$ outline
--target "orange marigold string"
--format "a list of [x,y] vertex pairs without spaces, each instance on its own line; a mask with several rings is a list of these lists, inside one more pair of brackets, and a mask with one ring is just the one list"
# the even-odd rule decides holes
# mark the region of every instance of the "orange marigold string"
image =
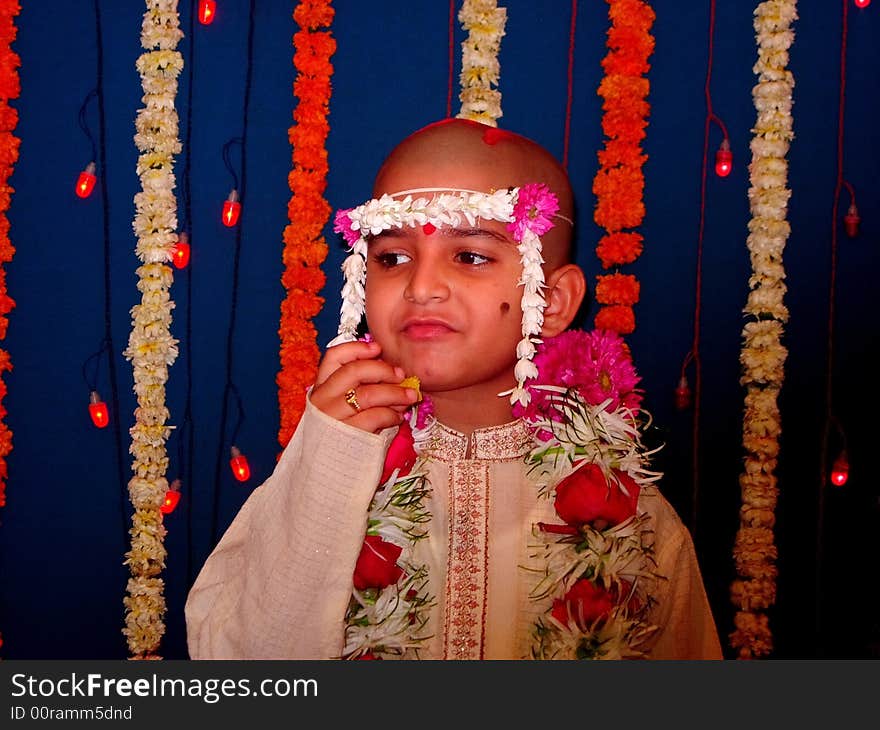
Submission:
[[[18,158],[20,141],[13,133],[18,121],[17,111],[7,103],[11,99],[18,98],[20,91],[20,79],[17,69],[21,64],[19,56],[10,48],[18,33],[14,20],[21,10],[18,0],[0,0],[0,340],[5,339],[8,326],[7,316],[15,306],[14,300],[8,296],[4,264],[12,260],[15,250],[9,238],[10,223],[6,214],[14,189],[8,184]],[[5,422],[7,411],[3,405],[7,392],[7,387],[2,374],[13,369],[9,352],[0,347],[0,507],[6,506],[5,489],[8,473],[6,458],[12,449],[12,432]],[[4,644],[0,635],[0,648]]]
[[[597,92],[603,99],[602,129],[606,138],[603,149],[598,152],[599,168],[593,180],[593,191],[597,199],[593,220],[606,232],[597,245],[597,254],[604,269],[631,263],[642,253],[643,237],[631,229],[640,226],[645,216],[643,166],[647,158],[641,147],[647,125],[649,81],[642,76],[651,68],[648,59],[654,48],[654,40],[650,33],[655,17],[654,11],[645,0],[608,0],[611,24],[606,43],[609,50],[601,64],[605,73]],[[634,304],[639,300],[639,286],[635,276],[613,273],[597,277],[596,298],[601,306],[594,320],[596,328],[611,329],[621,334],[628,334],[635,330]]]
[[320,268],[329,250],[322,233],[332,209],[324,196],[328,166],[326,142],[329,131],[328,117],[333,67],[329,59],[337,48],[329,30],[319,30],[331,26],[335,12],[329,0],[303,0],[296,7],[292,16],[301,29],[294,36],[294,65],[298,73],[293,90],[298,101],[293,114],[294,124],[289,130],[293,167],[288,179],[292,194],[288,206],[289,225],[285,226],[282,283],[287,293],[282,305],[279,330],[281,368],[276,378],[280,412],[279,442],[283,448],[291,438],[305,408],[306,389],[315,379],[320,352],[317,343],[317,331],[312,321],[322,308],[324,299],[317,294],[324,287],[325,275]]

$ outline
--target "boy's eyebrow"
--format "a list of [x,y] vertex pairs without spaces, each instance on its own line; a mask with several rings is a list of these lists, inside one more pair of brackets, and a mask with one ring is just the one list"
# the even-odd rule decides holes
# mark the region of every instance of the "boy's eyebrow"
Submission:
[[[511,244],[514,242],[502,233],[494,230],[477,226],[469,226],[467,227],[445,227],[436,231],[442,235],[454,238],[465,238],[471,236],[485,236],[493,238],[502,243]],[[380,233],[375,235],[371,235],[366,238],[368,244],[377,239],[382,237],[395,238],[404,238],[414,231],[408,228],[397,228],[395,227],[384,230]]]

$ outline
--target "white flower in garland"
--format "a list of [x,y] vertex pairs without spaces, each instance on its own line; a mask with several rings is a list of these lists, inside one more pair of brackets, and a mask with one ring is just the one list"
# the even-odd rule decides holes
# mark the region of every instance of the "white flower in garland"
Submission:
[[138,112],[134,141],[140,152],[137,169],[142,189],[135,197],[136,213],[132,224],[137,238],[136,254],[143,264],[137,270],[141,302],[132,308],[132,328],[125,356],[132,362],[135,392],[138,400],[134,426],[130,429],[133,476],[129,483],[129,495],[135,510],[132,518],[131,545],[125,560],[131,573],[125,600],[127,626],[123,629],[132,657],[154,659],[164,632],[164,582],[158,577],[165,566],[164,529],[160,508],[169,485],[165,476],[168,464],[165,444],[172,428],[166,424],[170,414],[164,402],[168,368],[177,359],[177,343],[170,333],[173,304],[169,292],[172,276],[169,263],[177,225],[173,156],[181,151],[175,103],[178,76],[183,66],[181,54],[175,50],[181,36],[176,0],[147,0],[140,41],[146,50],[135,63],[142,79],[144,108]]
[[772,651],[772,637],[766,612],[776,599],[777,551],[774,541],[775,508],[778,492],[774,472],[777,462],[781,425],[777,401],[783,381],[787,351],[781,342],[788,313],[783,301],[786,289],[782,255],[791,228],[785,219],[791,191],[787,187],[787,151],[793,135],[791,111],[794,80],[788,68],[788,50],[795,37],[790,25],[797,18],[796,0],[769,0],[757,6],[754,23],[759,56],[754,68],[759,80],[752,93],[757,116],[753,131],[749,197],[751,214],[748,243],[753,271],[749,281],[750,290],[744,311],[755,318],[744,325],[741,382],[747,388],[743,423],[744,471],[740,478],[742,503],[739,528],[733,552],[738,576],[731,586],[731,599],[737,610],[734,618],[735,630],[730,636],[731,644],[743,659],[764,656]]
[[497,126],[497,119],[502,116],[500,91],[491,87],[498,85],[500,70],[498,56],[506,22],[506,10],[497,6],[496,0],[464,0],[458,18],[469,35],[462,45],[462,69],[460,75],[461,91],[459,97],[462,104],[458,117],[480,122],[492,126]]

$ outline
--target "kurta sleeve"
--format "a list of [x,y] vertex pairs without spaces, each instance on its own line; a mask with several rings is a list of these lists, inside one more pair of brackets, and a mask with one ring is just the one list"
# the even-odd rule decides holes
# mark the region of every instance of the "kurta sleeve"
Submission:
[[343,622],[352,589],[352,575],[366,529],[366,515],[382,468],[387,444],[396,429],[389,429],[378,435],[361,431],[329,417],[308,403],[300,423],[271,476],[252,493],[204,564],[188,596],[185,608],[188,648],[191,659],[314,659],[339,658],[343,643]]
[[652,621],[659,627],[649,654],[649,659],[670,660],[722,660],[723,655],[715,623],[704,585],[692,539],[687,529],[667,501],[658,494],[655,510],[658,572],[666,578],[659,593],[661,599]]

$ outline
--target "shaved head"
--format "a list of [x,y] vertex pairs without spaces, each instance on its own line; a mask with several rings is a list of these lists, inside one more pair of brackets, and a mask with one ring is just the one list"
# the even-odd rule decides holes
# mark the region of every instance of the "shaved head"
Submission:
[[[408,137],[393,149],[377,173],[373,191],[374,197],[414,188],[450,188],[469,189],[488,193],[498,189],[518,187],[528,183],[544,183],[555,193],[559,201],[559,214],[573,220],[573,194],[567,174],[555,157],[540,145],[518,134],[464,119],[446,119],[423,128]],[[554,227],[542,237],[544,257],[551,269],[569,261],[573,234],[572,225],[556,217]]]

